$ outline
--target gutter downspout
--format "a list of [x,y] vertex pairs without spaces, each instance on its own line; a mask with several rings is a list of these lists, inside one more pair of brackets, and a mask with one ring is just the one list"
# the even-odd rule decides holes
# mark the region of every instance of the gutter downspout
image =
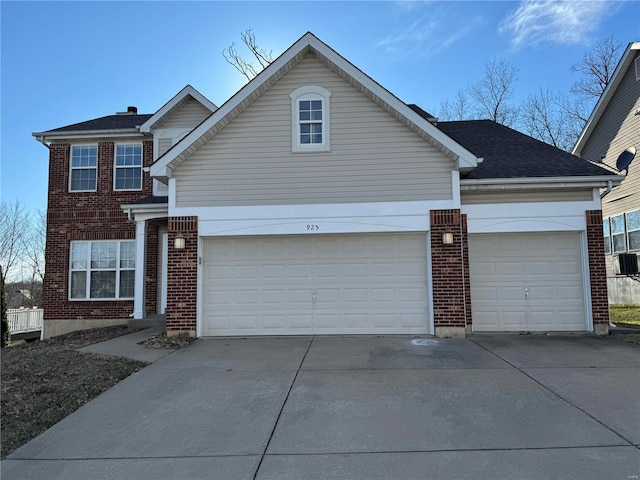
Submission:
[[609,180],[607,186],[607,188],[600,196],[601,201],[606,195],[607,195],[611,192],[612,188],[612,182],[613,181]]
[[44,136],[39,136],[35,138],[37,139],[36,140],[41,143],[48,149],[50,149],[50,148],[49,144],[47,144],[44,138]]

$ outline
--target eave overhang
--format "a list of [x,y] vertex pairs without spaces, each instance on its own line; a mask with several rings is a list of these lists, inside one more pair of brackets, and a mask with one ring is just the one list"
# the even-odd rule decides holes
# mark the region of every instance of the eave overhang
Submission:
[[143,138],[147,135],[142,134],[137,128],[132,129],[122,129],[100,130],[68,131],[60,132],[52,131],[32,133],[32,136],[37,140],[41,142],[51,142],[65,140],[88,140],[106,138]]

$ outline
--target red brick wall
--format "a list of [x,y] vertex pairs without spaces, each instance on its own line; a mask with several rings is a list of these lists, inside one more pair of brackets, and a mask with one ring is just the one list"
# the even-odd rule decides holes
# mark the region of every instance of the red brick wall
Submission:
[[[143,171],[143,189],[139,191],[123,191],[115,192],[113,188],[114,142],[93,142],[98,144],[98,159],[97,192],[69,192],[70,158],[71,146],[67,143],[50,145],[49,185],[47,219],[46,270],[44,281],[43,304],[45,320],[62,319],[96,319],[127,318],[133,311],[133,301],[69,301],[69,259],[70,241],[83,240],[135,239],[135,224],[129,222],[126,214],[121,209],[119,205],[152,195],[152,179]],[[143,141],[143,166],[150,166],[153,161],[152,141]],[[147,241],[149,262],[147,272],[157,267],[151,263],[156,259],[157,241]],[[154,298],[153,307],[155,307],[155,281],[147,286],[147,295]]]
[[593,320],[594,324],[609,324],[609,312],[607,288],[606,268],[603,237],[603,219],[601,210],[593,210],[591,211],[586,211],[587,229],[587,237],[589,264],[592,310]]
[[470,276],[469,265],[470,267],[469,254],[468,229],[467,226],[467,215],[463,214],[461,217],[462,246],[463,250],[464,285],[465,291],[465,318],[467,327],[472,325],[471,295]]
[[[198,236],[197,217],[169,217],[168,222],[168,270],[166,322],[167,331],[196,331],[197,300]],[[174,245],[175,238],[179,235],[185,238],[186,248],[182,250],[175,250]]]
[[[468,285],[468,257],[465,253],[467,241],[466,223],[458,209],[430,211],[431,233],[432,281],[434,312],[434,327],[465,327],[467,317],[470,313],[470,293],[464,285]],[[442,238],[444,232],[453,232],[454,243],[450,245],[443,245]]]

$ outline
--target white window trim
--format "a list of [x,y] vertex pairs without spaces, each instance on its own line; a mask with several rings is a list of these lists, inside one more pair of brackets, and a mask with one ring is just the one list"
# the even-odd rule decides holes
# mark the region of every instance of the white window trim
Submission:
[[[121,244],[124,242],[135,242],[135,240],[129,239],[124,240],[72,241],[69,247],[69,259],[68,300],[71,301],[126,301],[133,300],[134,296],[128,297],[120,297],[120,271],[135,271],[136,266],[133,268],[120,268],[121,252]],[[111,298],[90,298],[91,286],[91,272],[96,271],[114,271],[114,268],[91,268],[91,245],[95,243],[112,243],[116,242],[115,291],[115,297]],[[86,268],[82,269],[77,268],[73,270],[73,259],[72,252],[73,244],[78,244],[83,243],[88,244],[87,253],[87,260]],[[86,280],[85,297],[81,298],[72,298],[72,272],[81,271],[86,273]]]
[[[143,189],[144,179],[144,147],[142,143],[134,142],[123,142],[114,144],[113,159],[113,191],[140,191]],[[131,189],[132,188],[124,188],[120,189],[116,188],[116,177],[118,169],[130,168],[134,168],[136,166],[128,166],[124,165],[120,166],[117,165],[117,147],[120,146],[140,146],[141,153],[140,176],[140,187]]]
[[[331,92],[324,88],[319,86],[305,86],[297,89],[290,94],[291,101],[292,141],[292,152],[323,152],[330,151],[330,102]],[[300,144],[299,100],[322,100],[322,143],[316,144]]]
[[[99,153],[98,146],[94,144],[83,144],[81,145],[72,145],[69,154],[69,176],[68,191],[73,193],[92,192],[97,192],[98,174],[98,169]],[[96,172],[96,176],[95,185],[94,189],[84,190],[76,190],[72,189],[73,179],[73,170],[87,170],[89,169],[94,169]],[[81,148],[84,147],[96,147],[96,167],[73,167],[73,148]]]

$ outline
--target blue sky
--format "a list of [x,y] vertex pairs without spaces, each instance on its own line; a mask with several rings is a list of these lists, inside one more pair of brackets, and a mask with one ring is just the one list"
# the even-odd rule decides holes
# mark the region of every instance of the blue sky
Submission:
[[221,51],[235,41],[240,50],[240,32],[252,28],[260,45],[278,55],[308,30],[407,103],[416,103],[435,113],[441,102],[482,77],[484,63],[496,57],[505,58],[520,70],[515,95],[520,100],[541,86],[566,91],[577,78],[569,67],[579,61],[596,40],[611,36],[623,43],[640,40],[640,2],[534,0],[489,2],[398,1],[394,2],[124,2],[0,2],[1,28],[1,144],[0,197],[6,201],[20,200],[28,209],[46,208],[48,152],[31,134],[125,110],[128,105],[136,105],[141,113],[153,113],[188,83],[219,106],[245,83],[244,78],[222,59]]

